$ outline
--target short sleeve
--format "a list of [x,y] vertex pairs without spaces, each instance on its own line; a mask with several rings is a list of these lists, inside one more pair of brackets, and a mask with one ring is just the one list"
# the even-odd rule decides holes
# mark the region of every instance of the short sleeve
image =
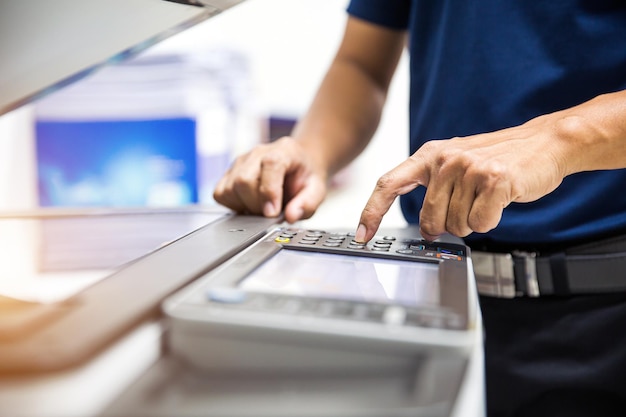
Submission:
[[405,29],[408,27],[411,5],[411,0],[351,0],[348,6],[347,11],[351,16],[393,29]]

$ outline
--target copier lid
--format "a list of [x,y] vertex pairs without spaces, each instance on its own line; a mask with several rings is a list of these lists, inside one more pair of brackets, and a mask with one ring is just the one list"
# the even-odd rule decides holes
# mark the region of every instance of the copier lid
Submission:
[[29,1],[5,1],[0,4],[0,116],[34,99],[74,81],[108,62],[113,62],[134,54],[177,32],[215,15],[243,1],[239,0],[90,0],[86,1],[66,0],[33,0]]

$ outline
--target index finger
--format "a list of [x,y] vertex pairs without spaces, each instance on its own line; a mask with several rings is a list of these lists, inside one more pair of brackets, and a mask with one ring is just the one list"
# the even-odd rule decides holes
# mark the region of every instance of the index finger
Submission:
[[406,194],[421,185],[427,185],[427,178],[423,163],[414,157],[410,157],[395,168],[388,172],[378,179],[374,190],[364,208],[361,215],[355,238],[359,242],[366,242],[372,239],[379,227],[383,217],[389,209],[397,196]]

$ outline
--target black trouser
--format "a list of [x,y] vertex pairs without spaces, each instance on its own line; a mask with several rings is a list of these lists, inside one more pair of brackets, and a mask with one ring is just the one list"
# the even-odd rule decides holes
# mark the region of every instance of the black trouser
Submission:
[[488,417],[510,417],[515,416],[544,417],[584,417],[626,416],[626,293],[604,295],[560,297],[501,299],[488,297],[480,297],[485,331],[485,350],[487,409]]

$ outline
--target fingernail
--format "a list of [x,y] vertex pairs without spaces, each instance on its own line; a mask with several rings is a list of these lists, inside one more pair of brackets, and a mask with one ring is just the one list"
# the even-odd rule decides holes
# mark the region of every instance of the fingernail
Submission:
[[267,201],[264,205],[263,212],[264,216],[269,217],[273,217],[276,215],[276,211],[275,207],[271,201]]
[[362,243],[366,242],[365,241],[365,236],[367,231],[366,228],[363,224],[359,224],[355,234],[355,241]]

